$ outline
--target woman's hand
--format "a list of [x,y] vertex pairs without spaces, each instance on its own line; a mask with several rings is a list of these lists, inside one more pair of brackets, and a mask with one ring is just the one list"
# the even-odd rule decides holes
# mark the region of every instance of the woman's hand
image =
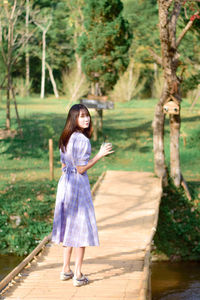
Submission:
[[99,161],[97,160],[99,160],[103,157],[114,152],[113,150],[112,152],[112,144],[110,143],[103,143],[98,153],[90,160],[89,161],[87,165],[83,166],[76,166],[77,170],[79,174],[82,174],[89,169]]
[[110,143],[103,143],[100,148],[99,153],[98,151],[98,156],[101,158],[105,156],[114,152],[113,150],[112,152],[112,144]]

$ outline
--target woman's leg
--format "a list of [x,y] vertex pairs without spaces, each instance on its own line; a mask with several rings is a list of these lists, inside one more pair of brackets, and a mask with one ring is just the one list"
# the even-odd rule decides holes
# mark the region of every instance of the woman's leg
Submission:
[[63,267],[62,272],[67,273],[71,272],[70,271],[70,262],[72,251],[73,248],[71,247],[64,247],[63,256]]
[[85,247],[78,247],[80,248],[76,248],[76,259],[75,268],[75,272],[74,272],[76,277],[79,278],[83,275],[81,275],[81,271],[84,255],[85,251]]

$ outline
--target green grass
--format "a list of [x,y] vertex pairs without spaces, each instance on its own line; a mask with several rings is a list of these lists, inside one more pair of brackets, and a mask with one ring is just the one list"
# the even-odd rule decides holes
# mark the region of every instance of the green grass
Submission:
[[[1,227],[0,237],[2,241],[0,248],[0,252],[12,252],[23,254],[33,249],[40,239],[50,231],[54,206],[57,182],[61,172],[59,159],[58,140],[66,119],[68,101],[64,98],[59,100],[52,98],[42,100],[36,97],[24,99],[18,99],[18,104],[23,130],[23,139],[20,135],[0,141],[0,205],[4,214],[0,217]],[[115,153],[103,159],[91,169],[88,172],[92,186],[102,172],[108,169],[115,170],[153,171],[152,121],[157,100],[136,100],[128,103],[115,103],[115,110],[104,111],[103,136],[99,136],[97,143],[92,140],[92,156],[97,152],[106,135],[108,141],[112,142]],[[182,173],[187,181],[192,184],[196,181],[195,188],[199,189],[200,176],[199,172],[200,158],[199,152],[200,140],[200,130],[199,126],[200,104],[197,104],[192,112],[188,111],[190,104],[186,99],[182,104],[182,131],[186,136],[186,147],[181,136],[180,141],[180,146]],[[55,180],[50,183],[49,176],[48,145],[48,138],[54,138],[54,154]],[[169,163],[169,127],[167,118],[165,129],[165,149],[168,165]],[[0,129],[5,127],[5,103],[0,101]],[[16,226],[16,222],[9,216],[21,216],[21,225]],[[17,128],[14,111],[12,107],[12,128]],[[41,215],[37,209],[34,203],[41,205]],[[30,219],[35,221],[33,225],[27,216],[30,208]],[[23,248],[20,242],[20,238],[23,234]],[[45,206],[47,211],[45,216]]]

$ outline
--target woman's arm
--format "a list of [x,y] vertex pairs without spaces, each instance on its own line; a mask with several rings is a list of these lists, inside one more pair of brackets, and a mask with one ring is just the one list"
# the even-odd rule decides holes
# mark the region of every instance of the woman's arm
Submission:
[[61,163],[62,167],[61,166],[62,174],[64,174],[64,171],[62,170],[66,165],[67,164]]
[[90,160],[89,160],[87,165],[83,166],[76,166],[78,173],[82,174],[89,169],[94,165],[103,157],[114,152],[113,150],[112,152],[112,146],[109,144],[105,145],[102,145],[98,153]]
[[63,169],[66,165],[67,164],[62,163],[62,167]]

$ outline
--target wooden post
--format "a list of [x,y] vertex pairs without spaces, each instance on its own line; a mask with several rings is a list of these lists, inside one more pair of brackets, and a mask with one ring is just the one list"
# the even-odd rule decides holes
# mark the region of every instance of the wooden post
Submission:
[[103,131],[103,109],[98,109],[97,112],[98,112],[99,120],[99,128],[102,133]]
[[54,179],[54,175],[53,160],[53,140],[51,139],[49,139],[49,160],[50,176],[50,180],[53,180]]
[[96,108],[94,111],[94,115],[93,128],[94,132],[93,130],[93,140],[96,141],[97,141],[98,137],[98,113]]

